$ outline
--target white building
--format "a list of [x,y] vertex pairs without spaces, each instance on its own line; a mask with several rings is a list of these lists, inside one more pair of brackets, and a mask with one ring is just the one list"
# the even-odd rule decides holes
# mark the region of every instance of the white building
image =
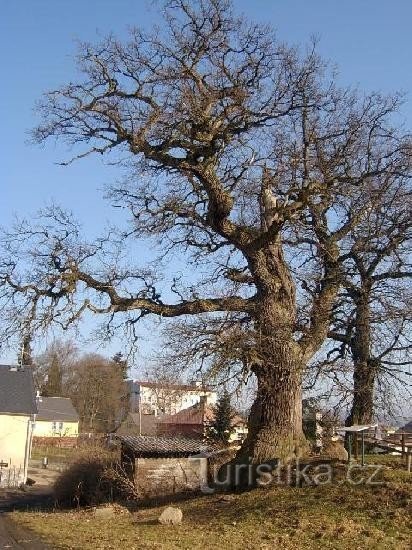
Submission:
[[165,414],[175,414],[182,410],[192,406],[200,402],[203,397],[207,405],[215,405],[217,400],[217,395],[215,391],[198,383],[191,385],[182,384],[182,385],[129,380],[128,383],[130,399],[130,406],[131,412],[138,412],[140,407],[143,414],[152,414],[156,415]]
[[60,397],[45,397],[38,395],[36,400],[38,411],[33,435],[37,437],[77,437],[79,433],[79,416],[77,412],[74,408],[71,399]]
[[33,424],[37,411],[32,373],[30,368],[14,367],[0,364],[0,487],[14,487],[25,483],[27,478],[28,461],[30,454],[32,440]]

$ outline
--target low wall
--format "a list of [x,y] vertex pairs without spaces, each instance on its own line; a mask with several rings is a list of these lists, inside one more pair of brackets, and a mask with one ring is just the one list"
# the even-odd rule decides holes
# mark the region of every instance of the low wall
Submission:
[[196,459],[186,458],[140,458],[135,460],[135,468],[134,475],[136,487],[143,498],[159,497],[173,495],[186,492],[199,490],[202,485],[207,482],[207,458],[201,458]]
[[46,447],[69,448],[73,448],[77,446],[79,442],[78,437],[71,437],[67,436],[59,437],[49,437],[33,436],[33,448],[42,447]]

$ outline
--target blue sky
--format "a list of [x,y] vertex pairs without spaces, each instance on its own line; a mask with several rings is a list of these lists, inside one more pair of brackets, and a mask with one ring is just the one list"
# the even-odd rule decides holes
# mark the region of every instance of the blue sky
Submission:
[[[2,159],[0,181],[1,190],[0,213],[0,225],[8,225],[14,214],[29,215],[52,200],[71,209],[82,222],[87,233],[96,234],[113,215],[113,211],[103,199],[101,189],[116,178],[116,172],[101,163],[100,159],[88,159],[67,167],[57,166],[57,162],[66,157],[64,146],[50,143],[44,147],[37,147],[27,144],[27,131],[35,125],[36,117],[32,107],[43,92],[75,78],[76,74],[73,59],[76,39],[91,41],[111,31],[122,37],[130,25],[149,25],[156,20],[156,13],[151,3],[143,0],[4,0],[0,5],[1,80],[0,111],[2,126],[0,150]],[[306,43],[313,34],[320,39],[319,49],[323,56],[335,62],[339,68],[341,83],[358,85],[362,89],[388,92],[400,90],[405,92],[407,102],[403,111],[407,124],[412,127],[412,105],[410,91],[412,87],[412,37],[410,31],[412,16],[412,2],[408,0],[345,0],[252,0],[234,0],[236,8],[252,18],[270,23],[275,27],[281,39],[298,44]]]

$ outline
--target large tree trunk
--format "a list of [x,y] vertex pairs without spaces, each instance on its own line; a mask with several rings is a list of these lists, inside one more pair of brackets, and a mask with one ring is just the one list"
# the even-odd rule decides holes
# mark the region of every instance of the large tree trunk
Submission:
[[354,380],[353,395],[353,400],[351,410],[348,419],[348,425],[359,424],[369,424],[372,422],[374,409],[374,390],[376,374],[376,370],[371,361],[365,362],[355,362],[354,367],[353,382]]
[[255,257],[252,270],[260,284],[258,288],[258,303],[255,319],[257,361],[253,367],[253,371],[257,378],[258,385],[256,397],[251,410],[248,435],[238,454],[238,460],[247,460],[254,465],[275,459],[286,461],[301,454],[305,446],[305,440],[302,428],[302,405],[301,386],[303,367],[300,347],[294,339],[296,316],[295,286],[283,257],[281,243],[279,242]]
[[302,424],[301,365],[285,346],[283,360],[277,355],[276,359],[262,366],[256,370],[258,385],[256,397],[252,407],[249,419],[249,433],[238,456],[246,458],[253,464],[260,464],[275,459],[286,462],[305,453],[306,447]]
[[374,403],[374,389],[376,378],[376,368],[373,359],[371,358],[370,341],[370,323],[369,294],[364,291],[358,298],[356,303],[355,332],[351,345],[351,351],[354,365],[353,378],[353,398],[351,410],[347,420],[347,425],[358,424],[368,424],[372,422]]

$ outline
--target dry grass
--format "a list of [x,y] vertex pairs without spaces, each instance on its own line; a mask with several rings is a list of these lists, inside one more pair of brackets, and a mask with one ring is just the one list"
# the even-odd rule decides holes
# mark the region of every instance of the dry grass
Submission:
[[384,471],[382,484],[378,486],[352,485],[340,483],[316,487],[294,488],[278,486],[269,490],[260,489],[226,498],[219,495],[207,496],[178,504],[183,509],[184,519],[182,526],[168,527],[158,525],[157,520],[162,508],[147,508],[133,514],[125,513],[121,508],[116,516],[107,520],[96,519],[91,511],[40,513],[15,513],[13,517],[18,522],[34,531],[58,549],[80,549],[88,550],[109,549],[124,550],[159,549],[163,550],[224,548],[228,550],[243,549],[269,549],[280,547],[284,550],[329,548],[337,550],[371,549],[402,550],[410,548],[412,521],[412,476],[405,471],[395,468]]

